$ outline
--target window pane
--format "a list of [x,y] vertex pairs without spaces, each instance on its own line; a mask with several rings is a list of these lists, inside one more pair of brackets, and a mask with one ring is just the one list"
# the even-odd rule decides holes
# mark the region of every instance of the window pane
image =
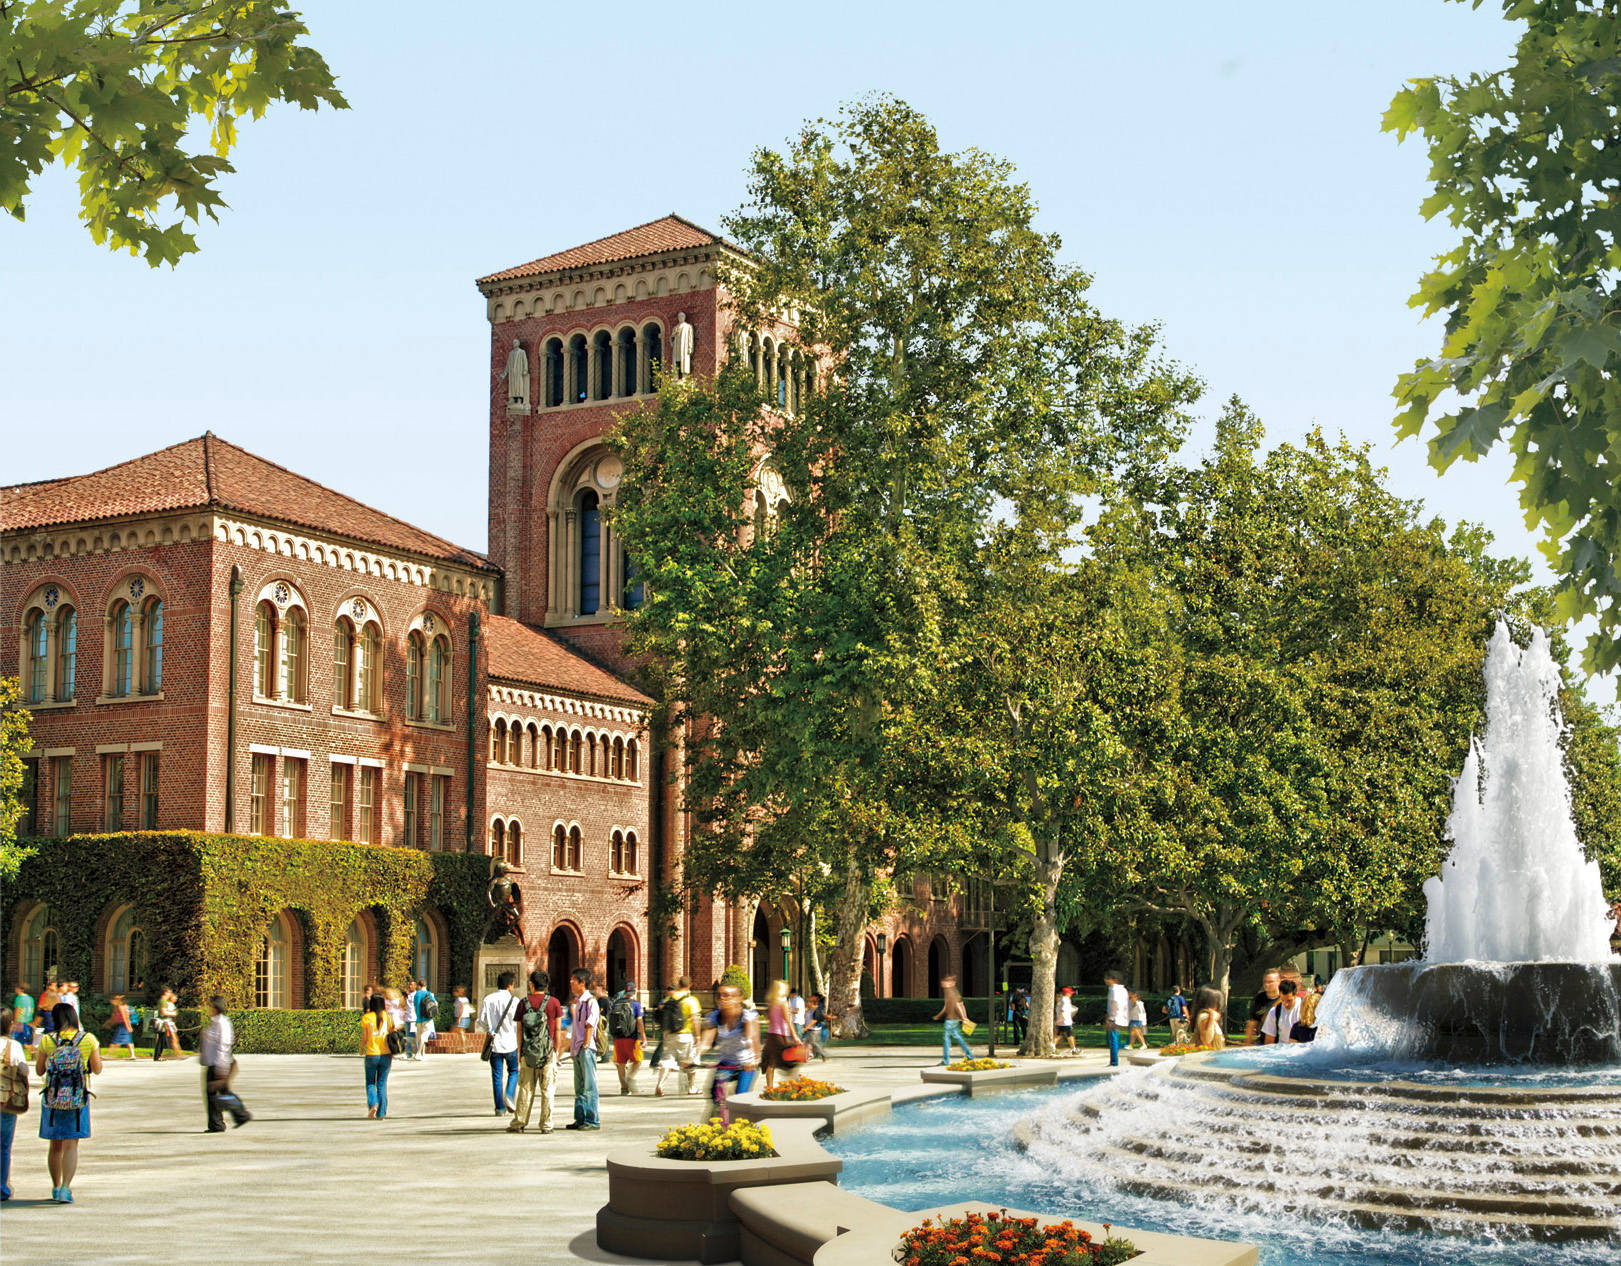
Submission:
[[598,499],[595,493],[588,491],[581,496],[579,521],[580,525],[579,567],[580,583],[580,615],[595,614],[599,607],[600,592],[601,528]]
[[349,799],[349,766],[334,763],[331,768],[330,813],[330,839],[348,839]]
[[71,786],[72,758],[67,756],[53,758],[54,806],[54,834],[58,836],[67,836],[70,832]]
[[110,832],[115,832],[123,829],[124,756],[120,755],[108,755],[106,759],[106,803],[104,819],[104,829]]
[[74,697],[76,685],[76,641],[77,637],[76,612],[69,607],[61,610],[57,617],[57,664],[55,697],[59,700],[68,701]]
[[46,629],[43,613],[36,609],[27,616],[26,635],[29,662],[27,697],[28,702],[39,702],[45,699],[47,665],[46,650]]
[[143,621],[144,646],[142,690],[146,693],[157,693],[162,687],[163,649],[163,605],[160,599],[151,599],[145,609]]
[[158,821],[159,753],[149,752],[142,755],[141,785],[141,825],[143,829],[156,829]]

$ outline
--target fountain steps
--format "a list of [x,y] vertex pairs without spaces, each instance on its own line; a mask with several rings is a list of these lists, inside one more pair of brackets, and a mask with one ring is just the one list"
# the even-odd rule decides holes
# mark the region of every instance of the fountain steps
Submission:
[[1477,1087],[1460,1089],[1396,1081],[1375,1083],[1321,1080],[1245,1072],[1184,1061],[1175,1067],[1155,1074],[1173,1081],[1222,1086],[1235,1093],[1318,1100],[1328,1107],[1354,1100],[1361,1102],[1398,1102],[1413,1111],[1447,1112],[1463,1106],[1472,1110],[1535,1113],[1551,1105],[1573,1109],[1598,1107],[1621,1113],[1621,1102],[1614,1087],[1566,1087],[1529,1091]]
[[1161,1199],[1200,1200],[1214,1195],[1233,1200],[1243,1207],[1324,1216],[1341,1216],[1363,1225],[1418,1229],[1474,1230],[1510,1226],[1537,1240],[1600,1239],[1621,1235],[1621,1206],[1608,1216],[1595,1212],[1592,1198],[1551,1197],[1546,1193],[1464,1192],[1409,1186],[1389,1186],[1336,1178],[1331,1182],[1301,1174],[1294,1182],[1280,1182],[1268,1172],[1192,1173],[1184,1166],[1148,1161],[1136,1151],[1105,1145],[1093,1153],[1116,1172],[1122,1190]]

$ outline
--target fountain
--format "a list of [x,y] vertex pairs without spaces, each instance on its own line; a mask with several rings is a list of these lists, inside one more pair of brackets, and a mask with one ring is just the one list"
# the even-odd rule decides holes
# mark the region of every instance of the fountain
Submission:
[[[1049,1108],[1011,1127],[1012,1140],[951,1171],[974,1173],[975,1193],[1027,1208],[1262,1242],[1268,1263],[1613,1263],[1621,1257],[1621,965],[1608,948],[1612,926],[1596,865],[1584,856],[1573,826],[1562,761],[1557,668],[1541,631],[1521,650],[1500,623],[1490,643],[1486,667],[1487,721],[1454,787],[1450,856],[1425,888],[1428,916],[1425,960],[1341,970],[1318,1008],[1318,1041],[1191,1056],[1125,1071],[1053,1112]],[[1549,1259],[1548,1241],[1571,1241]]]

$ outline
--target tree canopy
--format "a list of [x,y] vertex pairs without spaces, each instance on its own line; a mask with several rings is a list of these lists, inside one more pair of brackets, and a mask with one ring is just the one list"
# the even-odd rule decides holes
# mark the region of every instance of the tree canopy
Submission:
[[1590,669],[1621,666],[1621,381],[1621,309],[1616,272],[1621,259],[1621,147],[1617,147],[1616,118],[1621,105],[1621,31],[1612,4],[1583,0],[1501,0],[1505,18],[1526,23],[1511,66],[1487,73],[1415,79],[1394,97],[1383,124],[1400,139],[1419,131],[1428,142],[1433,190],[1421,206],[1425,218],[1445,214],[1459,241],[1422,280],[1410,303],[1445,320],[1441,351],[1401,376],[1395,394],[1403,407],[1396,424],[1403,436],[1420,435],[1432,423],[1431,463],[1442,471],[1458,459],[1475,460],[1502,441],[1515,456],[1514,474],[1529,525],[1540,526],[1546,554],[1560,575],[1556,593],[1561,617],[1596,616],[1599,628],[1585,652]]
[[261,117],[277,101],[307,109],[348,107],[323,57],[300,39],[308,32],[299,15],[279,0],[214,0],[208,3],[156,0],[0,0],[0,206],[22,220],[33,180],[57,160],[77,171],[82,219],[95,241],[142,256],[153,266],[175,262],[198,247],[187,225],[218,218],[220,179],[233,170],[229,158],[241,119]]

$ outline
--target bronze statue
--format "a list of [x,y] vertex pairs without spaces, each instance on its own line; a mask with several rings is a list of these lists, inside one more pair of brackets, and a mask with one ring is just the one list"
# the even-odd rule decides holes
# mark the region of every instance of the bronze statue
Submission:
[[487,899],[492,911],[486,942],[497,940],[502,936],[510,934],[522,944],[524,940],[522,926],[523,898],[520,886],[511,876],[511,867],[503,861],[494,861],[492,865],[492,878],[487,891]]

